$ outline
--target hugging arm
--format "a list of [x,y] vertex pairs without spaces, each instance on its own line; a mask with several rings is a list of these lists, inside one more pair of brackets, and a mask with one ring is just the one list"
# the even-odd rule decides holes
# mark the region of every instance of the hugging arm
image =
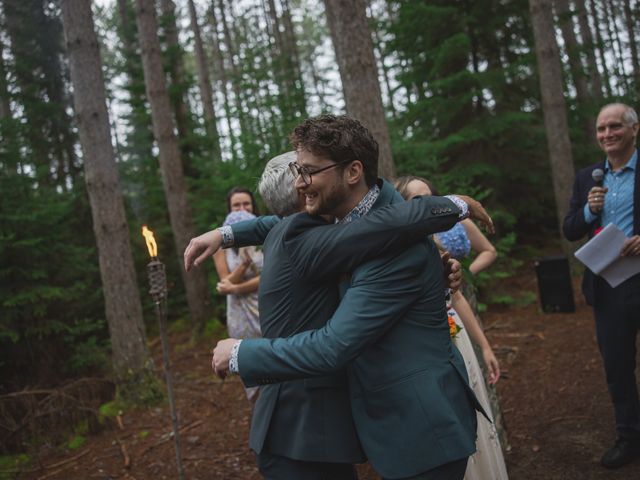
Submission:
[[279,382],[294,379],[325,375],[342,369],[365,349],[383,335],[403,316],[422,292],[424,280],[420,274],[425,257],[426,243],[410,247],[411,254],[416,256],[416,263],[408,267],[406,262],[398,262],[396,255],[388,257],[385,262],[376,261],[376,265],[360,273],[356,272],[353,279],[354,283],[347,291],[335,313],[325,326],[320,329],[302,332],[288,338],[266,339],[244,339],[240,345],[238,353],[238,365],[243,382],[248,386]]
[[432,233],[448,230],[459,220],[460,209],[449,199],[444,197],[422,196],[406,202],[401,202],[376,209],[359,219],[346,224],[334,224],[311,228],[312,217],[301,215],[293,220],[285,235],[285,244],[293,266],[301,277],[319,280],[353,270],[362,263],[385,254],[398,251],[424,240],[426,236]]

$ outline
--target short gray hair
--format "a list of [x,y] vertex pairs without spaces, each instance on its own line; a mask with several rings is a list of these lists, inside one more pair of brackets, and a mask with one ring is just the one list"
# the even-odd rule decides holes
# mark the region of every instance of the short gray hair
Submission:
[[636,112],[632,107],[628,105],[623,103],[618,102],[616,103],[611,103],[606,105],[601,108],[600,113],[606,109],[612,107],[621,107],[625,110],[622,115],[622,119],[625,124],[632,125],[638,123],[638,116]]
[[287,216],[299,211],[299,200],[298,193],[295,187],[295,179],[289,168],[289,164],[296,161],[296,153],[292,151],[277,156],[269,160],[258,183],[258,190],[267,207],[273,214],[281,216]]

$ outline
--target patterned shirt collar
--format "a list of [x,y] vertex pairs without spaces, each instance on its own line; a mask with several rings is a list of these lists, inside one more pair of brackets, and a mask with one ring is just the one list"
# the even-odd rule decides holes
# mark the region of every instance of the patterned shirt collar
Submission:
[[345,217],[340,220],[335,221],[341,224],[348,223],[361,217],[367,214],[370,210],[377,199],[380,193],[380,188],[375,184],[367,193],[363,198]]

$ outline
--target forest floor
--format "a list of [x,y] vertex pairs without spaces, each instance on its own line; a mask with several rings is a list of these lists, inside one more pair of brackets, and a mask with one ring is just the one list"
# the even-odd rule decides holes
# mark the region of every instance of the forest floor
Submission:
[[[640,461],[616,471],[607,471],[599,465],[599,457],[614,441],[613,416],[597,346],[591,310],[583,302],[577,277],[573,286],[578,310],[572,314],[542,314],[537,303],[520,306],[491,306],[483,316],[487,334],[499,357],[503,372],[498,388],[510,444],[505,454],[510,478],[515,480],[556,479],[640,479]],[[183,461],[187,479],[260,479],[247,443],[251,410],[240,382],[236,377],[222,383],[212,375],[210,364],[211,342],[191,346],[185,334],[175,334],[171,337],[174,378],[181,429]],[[165,406],[125,412],[100,433],[88,437],[84,445],[79,449],[42,448],[17,477],[23,479],[176,479],[174,444],[169,435],[172,423]],[[517,298],[526,292],[537,292],[535,275],[532,268],[527,268],[518,276],[505,281],[503,291]],[[367,464],[359,467],[360,479],[379,479]],[[152,342],[157,365],[161,365],[159,342]]]

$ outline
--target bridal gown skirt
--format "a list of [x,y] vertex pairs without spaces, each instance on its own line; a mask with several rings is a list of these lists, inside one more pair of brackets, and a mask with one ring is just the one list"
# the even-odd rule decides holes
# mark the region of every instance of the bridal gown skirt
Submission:
[[[477,450],[475,454],[469,458],[468,466],[465,475],[465,480],[508,480],[504,458],[499,441],[497,432],[493,424],[489,422],[482,414],[478,413],[478,421],[476,446]],[[481,404],[491,418],[491,411],[488,399],[488,395],[482,372],[466,329],[462,328],[455,336],[454,342],[463,357],[469,378],[469,383]],[[454,313],[450,312],[454,318],[460,324],[459,318]]]

